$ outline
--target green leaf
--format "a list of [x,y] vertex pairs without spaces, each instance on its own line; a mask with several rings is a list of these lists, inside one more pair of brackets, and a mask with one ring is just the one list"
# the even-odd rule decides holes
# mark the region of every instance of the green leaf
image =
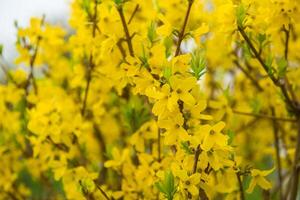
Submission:
[[189,146],[187,141],[183,142],[181,142],[181,149],[183,149],[184,150],[186,154],[193,154],[193,153]]
[[2,56],[3,52],[3,46],[4,45],[0,44],[0,56]]
[[272,56],[270,55],[269,55],[266,60],[265,63],[268,69],[268,74],[272,76],[274,73],[274,68],[272,67],[273,63],[273,59],[274,60]]
[[260,32],[257,36],[257,39],[260,45],[263,46],[263,44],[266,40],[267,38],[266,34],[260,34]]
[[150,67],[148,61],[148,55],[146,54],[144,45],[142,45],[142,51],[143,49],[142,54],[143,55],[139,56],[139,60],[141,61],[141,66],[146,68],[149,69]]
[[237,8],[236,12],[237,22],[238,26],[242,28],[244,25],[244,24],[246,17],[246,13],[247,13],[244,5],[241,2]]
[[90,9],[91,1],[89,0],[83,0],[82,2],[82,6],[84,10],[88,13],[89,13]]
[[192,73],[198,81],[205,73],[206,63],[204,52],[200,50],[196,50],[192,55],[191,63],[190,63],[192,71]]
[[123,2],[123,0],[114,0],[115,4],[118,6],[122,4]]
[[89,178],[85,178],[81,180],[79,181],[81,181],[80,184],[84,193],[92,193],[96,188],[95,184],[93,180]]
[[228,144],[231,145],[233,141],[235,134],[232,130],[228,129],[227,131],[227,135],[229,136]]
[[165,67],[163,70],[163,77],[166,78],[167,81],[169,81],[169,79],[172,75],[172,71],[171,67]]
[[277,69],[279,78],[281,78],[285,76],[287,68],[287,64],[288,64],[285,58],[281,58],[277,60],[277,64],[278,68]]
[[144,104],[142,97],[138,96],[132,96],[127,103],[122,106],[122,112],[123,116],[124,124],[129,131],[129,133],[133,133],[139,129],[144,123],[150,119],[150,109],[146,106]]
[[171,56],[172,52],[173,41],[172,37],[166,37],[164,40],[164,44],[166,51],[165,53],[167,58],[170,56]]
[[165,198],[167,198],[169,200],[173,200],[175,194],[177,190],[176,189],[175,183],[174,176],[171,171],[166,171],[165,174],[164,180],[159,182],[155,183],[155,185],[160,192],[164,194]]
[[252,109],[252,113],[257,114],[258,114],[261,109],[261,105],[262,107],[260,100],[256,98],[252,99],[250,102],[250,106]]
[[154,43],[155,39],[157,35],[156,34],[156,27],[154,21],[151,21],[151,22],[148,28],[147,36],[150,42],[153,43]]

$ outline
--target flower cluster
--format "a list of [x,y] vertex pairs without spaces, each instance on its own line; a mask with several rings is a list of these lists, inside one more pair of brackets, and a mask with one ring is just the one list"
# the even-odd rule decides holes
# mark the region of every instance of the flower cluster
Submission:
[[298,187],[300,151],[300,108],[298,79],[300,59],[296,52],[300,50],[298,35],[300,31],[300,4],[291,0],[249,0],[237,1],[225,0],[74,0],[71,5],[70,29],[48,24],[46,16],[31,19],[29,27],[25,28],[17,26],[18,34],[16,46],[19,54],[15,61],[16,69],[8,68],[1,57],[1,64],[5,77],[0,86],[0,155],[4,165],[0,169],[0,199],[139,199],[228,199],[255,199],[273,197],[296,200]]

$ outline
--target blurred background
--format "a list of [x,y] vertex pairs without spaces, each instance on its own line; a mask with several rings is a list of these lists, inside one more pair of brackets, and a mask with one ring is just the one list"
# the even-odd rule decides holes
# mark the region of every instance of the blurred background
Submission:
[[67,23],[70,9],[69,7],[71,0],[0,0],[0,42],[3,46],[3,56],[6,62],[13,63],[13,60],[16,55],[16,50],[14,46],[16,39],[16,29],[13,22],[17,21],[19,26],[22,27],[27,26],[31,17],[41,17],[44,13],[46,17],[46,21],[63,26],[67,26]]

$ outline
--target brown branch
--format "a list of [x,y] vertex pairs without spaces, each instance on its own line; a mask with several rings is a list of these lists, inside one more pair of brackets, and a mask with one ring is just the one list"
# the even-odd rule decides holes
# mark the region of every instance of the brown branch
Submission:
[[[35,80],[34,71],[34,67],[35,63],[39,48],[40,43],[42,39],[42,37],[40,34],[37,38],[36,44],[35,47],[33,54],[30,59],[29,63],[30,67],[30,71],[29,75],[25,84],[25,88],[26,92],[25,91],[26,97],[29,93],[29,89],[30,81],[32,81],[33,86],[35,94],[37,94],[38,90],[37,85]],[[43,15],[40,26],[42,27],[45,21],[45,15]]]
[[16,81],[15,81],[13,77],[9,72],[8,67],[6,67],[1,61],[0,66],[5,75],[7,80],[11,80],[17,87],[18,85]]
[[[192,174],[195,174],[197,172],[197,168],[199,159],[199,157],[202,151],[200,147],[200,146],[199,144],[195,150],[194,159],[193,169]],[[208,198],[204,190],[200,187],[199,190],[199,196],[201,200],[208,200]],[[188,195],[191,196],[191,194]]]
[[121,6],[117,6],[117,10],[119,14],[121,20],[125,35],[126,41],[128,46],[129,52],[132,57],[134,56],[134,52],[132,43],[131,39],[132,41],[132,37],[129,32],[129,31],[126,21],[124,14],[123,7],[121,4]]
[[269,78],[271,79],[275,86],[279,87],[285,98],[286,104],[295,111],[297,112],[295,113],[299,113],[299,111],[297,107],[294,103],[289,96],[288,92],[286,88],[286,84],[285,81],[281,81],[280,79],[275,78],[275,76],[273,74],[269,73],[269,69],[268,67],[263,60],[261,56],[254,46],[252,42],[242,27],[238,27],[238,31],[239,31],[249,47],[254,54],[255,57],[261,65],[265,71],[268,75]]
[[[90,54],[88,68],[87,74],[87,78],[86,87],[85,87],[83,103],[81,113],[83,117],[85,114],[86,107],[88,96],[89,91],[92,78],[92,73],[95,65],[93,59],[93,53],[91,50]],[[97,10],[98,2],[99,1],[95,0],[94,9],[94,14],[91,19],[93,24],[92,31],[92,36],[94,39],[96,35],[97,25],[97,18],[98,12]]]
[[285,41],[284,56],[287,62],[288,59],[289,47],[290,31],[290,25],[288,25],[288,29],[286,29],[283,25],[283,31],[285,34],[285,38],[286,36]]
[[246,68],[245,70],[238,61],[239,60],[235,60],[233,61],[235,64],[244,74],[251,82],[259,91],[263,91],[263,89],[259,84],[257,80],[256,81],[254,77],[252,77],[252,76],[247,70],[246,72]]
[[299,164],[298,164],[300,160],[300,118],[298,121],[298,130],[296,144],[295,154],[294,161],[292,169],[293,170],[291,175],[290,188],[291,189],[289,195],[289,200],[296,200],[298,191],[299,175]]
[[95,184],[98,189],[105,198],[106,200],[110,200],[110,199],[103,189],[94,181]]
[[297,119],[286,118],[282,117],[278,117],[262,114],[258,114],[245,112],[234,110],[232,110],[233,113],[241,115],[249,116],[253,117],[264,118],[268,119],[281,121],[290,122],[296,123],[297,121]]
[[241,178],[241,174],[242,173],[238,172],[236,174],[238,181],[239,185],[240,197],[241,200],[245,200],[245,196],[244,192],[243,185]]
[[[273,121],[273,127],[274,139],[275,149],[277,164],[278,179],[279,185],[279,196],[281,200],[283,200],[284,199],[283,194],[282,185],[283,187],[282,171],[281,162],[280,153],[279,136],[279,130],[277,122],[273,118],[272,123]],[[272,114],[272,116],[276,117],[275,116],[275,111],[274,107],[271,108]]]
[[139,4],[137,4],[132,14],[127,23],[129,25],[132,21],[135,15],[139,9]]
[[[268,73],[268,68],[258,53],[256,49],[242,27],[238,27],[238,29],[242,36],[245,40],[259,62],[267,73],[269,77],[277,87],[279,87],[285,98],[285,100],[286,106],[290,107],[292,113],[297,117],[298,129],[296,145],[296,149],[293,166],[292,167],[293,172],[292,170],[291,180],[289,184],[290,188],[288,195],[290,200],[295,200],[297,197],[298,190],[299,174],[298,163],[300,159],[300,113],[299,102],[297,101],[292,101],[288,93],[289,84],[286,80],[286,77],[282,80],[277,80],[274,76],[273,74]],[[286,48],[285,52],[285,56],[288,57],[288,48]],[[290,91],[291,95],[293,96],[292,91]],[[288,44],[288,40],[286,40],[286,44]]]
[[175,57],[179,55],[180,54],[180,50],[181,44],[183,40],[185,35],[185,31],[188,21],[189,16],[190,14],[191,8],[193,4],[194,0],[188,0],[188,6],[184,21],[182,28],[180,33],[179,33],[177,46],[176,49]]
[[158,149],[158,160],[160,163],[161,159],[161,130],[159,127],[158,131],[157,140],[158,145],[157,143],[158,147],[157,146]]
[[[290,26],[291,26],[289,23],[288,28],[288,29],[283,26],[283,29],[282,29],[285,35],[284,50],[284,57],[287,63],[288,66],[288,58],[289,48],[290,32]],[[291,95],[294,102],[298,101],[297,100],[297,98],[287,77],[285,74],[284,78],[287,85],[287,89],[288,89]]]
[[197,172],[197,168],[199,157],[201,152],[200,145],[198,145],[195,151],[194,158],[193,170],[193,174]]

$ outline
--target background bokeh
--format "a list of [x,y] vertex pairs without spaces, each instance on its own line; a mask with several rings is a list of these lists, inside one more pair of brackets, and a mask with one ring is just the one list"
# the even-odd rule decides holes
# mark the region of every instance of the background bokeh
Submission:
[[71,0],[0,0],[0,44],[4,45],[3,57],[7,62],[12,63],[13,59],[16,55],[16,51],[14,46],[16,39],[16,29],[13,22],[17,21],[20,26],[28,26],[30,18],[34,16],[39,17],[45,14],[46,16],[46,21],[64,26],[68,25],[67,24],[69,13],[69,4]]

